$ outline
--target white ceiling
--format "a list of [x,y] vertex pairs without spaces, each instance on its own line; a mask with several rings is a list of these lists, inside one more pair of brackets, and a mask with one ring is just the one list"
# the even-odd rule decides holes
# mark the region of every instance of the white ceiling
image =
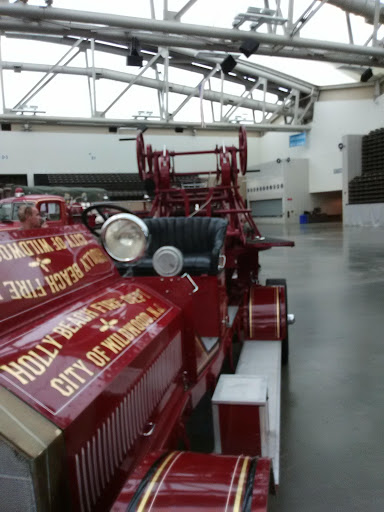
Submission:
[[[295,128],[309,121],[311,108],[317,97],[319,86],[360,82],[361,72],[368,67],[384,66],[384,52],[381,39],[383,33],[377,10],[375,24],[367,23],[362,16],[351,14],[331,3],[342,4],[342,0],[317,1],[297,0],[271,0],[268,5],[275,13],[269,21],[253,29],[247,20],[236,30],[232,28],[235,17],[253,7],[264,8],[267,2],[204,0],[150,0],[130,3],[125,0],[55,0],[49,8],[44,0],[10,2],[0,0],[0,27],[5,35],[1,37],[1,60],[3,120],[29,115],[28,110],[36,110],[34,117],[47,118],[91,118],[95,124],[108,120],[125,120],[129,123],[152,112],[146,123],[199,123],[207,126],[242,121],[264,128],[279,119]],[[132,42],[132,35],[140,39],[142,50],[149,49],[153,54],[142,53],[145,65],[157,51],[161,56],[139,79],[135,78],[142,69],[126,65],[126,53]],[[248,59],[238,51],[239,43],[235,36],[239,29],[260,39],[261,44],[257,52]],[[215,66],[220,64],[229,53],[239,61],[233,71],[236,76],[223,75]],[[204,92],[190,98],[182,109],[177,109],[199,84]],[[189,7],[176,24],[172,17],[184,7]],[[170,40],[168,78],[166,62],[168,52],[163,49]],[[83,32],[88,49],[79,44],[79,37]],[[202,79],[212,70],[212,78],[201,83]],[[172,20],[166,30],[160,24]],[[54,34],[59,45],[50,43]],[[95,43],[90,40],[89,34],[95,34]],[[374,9],[374,2],[363,1]],[[99,41],[102,46],[102,51],[97,51]],[[135,17],[141,22],[135,27]],[[128,86],[128,91],[118,98]],[[247,102],[243,97],[247,92]]]

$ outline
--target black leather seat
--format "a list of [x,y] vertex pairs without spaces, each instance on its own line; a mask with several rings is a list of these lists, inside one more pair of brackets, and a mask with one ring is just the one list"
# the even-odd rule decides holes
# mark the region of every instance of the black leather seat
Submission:
[[224,243],[228,221],[220,218],[198,217],[163,217],[142,219],[147,224],[150,235],[150,243],[145,255],[133,268],[134,275],[156,275],[152,263],[152,258],[157,249],[163,246],[175,246],[182,252],[184,260],[183,271],[193,275],[199,275],[203,274],[216,275],[218,271],[219,255]]

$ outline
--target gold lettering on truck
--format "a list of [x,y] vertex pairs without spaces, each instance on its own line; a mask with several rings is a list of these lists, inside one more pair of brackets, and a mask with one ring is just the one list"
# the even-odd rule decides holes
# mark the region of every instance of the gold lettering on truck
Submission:
[[[26,385],[35,380],[36,376],[42,375],[51,364],[59,353],[59,349],[63,346],[50,336],[46,336],[38,345],[16,360],[0,366],[1,369],[16,378],[21,384]],[[54,349],[50,346],[45,346],[45,344],[54,345]]]
[[77,361],[68,367],[55,378],[51,379],[50,384],[53,388],[57,390],[61,395],[66,396],[70,396],[84,384],[86,383],[89,376],[93,376],[94,372],[88,368],[82,360],[78,359]]
[[26,299],[34,299],[48,295],[46,291],[43,287],[40,279],[36,278],[31,280],[30,279],[22,280],[7,281],[3,281],[3,286],[8,289],[11,299],[15,300]]
[[44,277],[45,281],[48,285],[52,294],[58,293],[75,284],[84,277],[84,274],[77,263],[72,264],[64,269]]
[[0,244],[0,261],[9,261],[33,256],[37,256],[48,253],[52,252],[56,249],[51,246],[47,240],[43,238],[36,238],[38,239],[20,241],[16,242],[11,242]]

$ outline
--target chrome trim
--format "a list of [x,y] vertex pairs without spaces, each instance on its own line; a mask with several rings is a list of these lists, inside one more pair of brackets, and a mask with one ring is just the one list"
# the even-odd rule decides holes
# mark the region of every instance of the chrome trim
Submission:
[[[141,435],[148,436],[152,434],[155,427],[149,418],[157,406],[182,366],[181,333],[178,333],[163,351],[152,363],[143,375],[126,394],[115,408],[94,433],[92,437],[81,447],[75,457],[79,495],[83,512],[90,512],[105,489],[114,477],[117,470],[126,455]],[[147,425],[151,427],[149,431],[143,432]]]
[[142,436],[148,437],[151,436],[155,428],[156,424],[152,422],[149,422],[147,426],[148,426],[148,430],[142,432]]
[[[133,263],[137,261],[142,258],[145,252],[146,248],[148,244],[149,236],[149,230],[147,226],[142,219],[132,214],[126,213],[120,213],[112,216],[105,221],[102,225],[100,235],[102,243],[104,248],[111,258],[117,261],[129,263]],[[134,223],[138,225],[140,229],[141,229],[146,240],[146,244],[143,250],[138,254],[136,258],[131,259],[127,258],[118,258],[112,254],[105,242],[106,232],[109,226],[113,223],[120,220],[127,220]]]
[[295,315],[291,313],[288,313],[287,316],[287,321],[288,325],[293,325],[295,322]]
[[100,427],[97,431],[97,435],[98,453],[98,459],[101,477],[101,488],[104,488],[106,484],[106,479],[104,469],[104,463],[102,450],[101,437],[101,432]]
[[81,463],[82,479],[84,483],[84,487],[86,499],[87,510],[90,511],[91,509],[90,498],[88,488],[88,481],[86,473],[84,448],[81,448]]
[[77,479],[79,491],[80,503],[81,507],[81,511],[84,512],[84,506],[83,487],[81,477],[80,464],[79,457],[76,453],[75,457],[76,469]]
[[[218,270],[220,271],[224,269],[226,264],[226,255],[222,253],[219,255]],[[222,260],[220,263],[220,259]]]
[[120,405],[119,409],[120,421],[120,425],[122,436],[121,434],[122,439],[122,443],[123,453],[126,453],[127,451],[126,436],[124,435],[126,431],[125,419],[124,408],[123,403],[124,405],[124,400]]
[[279,340],[281,334],[280,327],[281,316],[280,311],[280,299],[279,288],[277,287],[275,287],[276,303],[276,329],[277,337]]
[[97,499],[96,491],[94,483],[93,467],[91,457],[90,443],[91,442],[87,441],[86,452],[86,465],[88,468],[88,474],[90,485],[91,494],[92,500],[92,504],[95,504]]
[[196,293],[199,289],[198,285],[195,282],[192,278],[188,273],[184,273],[181,277],[183,278],[187,278],[190,283],[191,283],[194,288],[193,287],[192,293]]
[[121,429],[119,411],[118,406],[115,410],[115,425],[117,436],[117,447],[118,461],[120,465],[120,463],[123,457],[122,443],[121,436]]

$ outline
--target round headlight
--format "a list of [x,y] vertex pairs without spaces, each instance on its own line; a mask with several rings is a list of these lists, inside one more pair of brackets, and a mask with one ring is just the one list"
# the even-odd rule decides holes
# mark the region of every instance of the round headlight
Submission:
[[112,258],[121,262],[133,263],[143,256],[147,247],[148,235],[148,228],[142,220],[134,215],[126,213],[120,213],[109,218],[103,225],[101,231],[101,238],[105,249]]

